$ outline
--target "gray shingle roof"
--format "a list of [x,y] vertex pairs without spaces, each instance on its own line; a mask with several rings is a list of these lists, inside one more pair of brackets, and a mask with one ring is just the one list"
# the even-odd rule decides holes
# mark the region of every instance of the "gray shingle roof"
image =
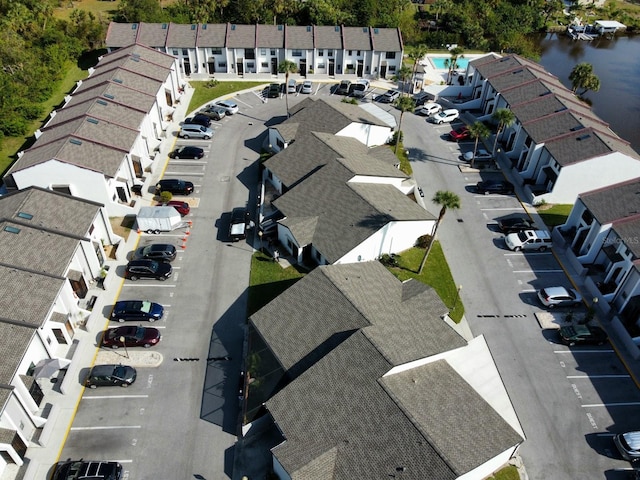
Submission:
[[155,96],[163,82],[138,74],[134,72],[116,68],[108,70],[98,70],[91,76],[84,80],[76,92],[82,92],[95,86],[103,84],[105,82],[112,82],[126,87],[143,94],[151,95]]
[[[404,467],[403,479],[421,479],[453,480],[457,476],[411,421],[377,382],[391,367],[362,333],[358,331],[265,404],[286,438],[285,442],[272,449],[273,454],[292,478],[302,478],[301,471],[310,472],[317,462],[327,462],[327,455],[332,463],[333,480],[357,479],[382,479],[396,473],[396,466]],[[328,478],[305,476],[308,480]]]
[[282,25],[256,25],[256,46],[259,48],[284,48],[285,44],[284,38],[285,36],[285,27]]
[[[152,48],[164,48],[167,44],[167,38],[169,33],[170,23],[139,23],[137,41]],[[110,39],[109,35],[107,35],[107,39]]]
[[423,366],[381,378],[380,383],[417,428],[457,475],[462,475],[490,460],[498,454],[508,450],[522,441],[520,435],[444,360],[439,360]]
[[227,24],[200,24],[197,41],[198,46],[212,47],[221,48],[225,46],[226,36]]
[[3,361],[0,361],[0,384],[9,385],[16,373],[19,362],[24,356],[36,331],[35,327],[27,325],[21,325],[13,324],[0,320],[0,357]]
[[[122,23],[110,22],[107,30],[105,44],[112,48],[120,48],[128,46],[136,42],[138,35],[138,29],[141,25],[137,23]],[[151,43],[143,42],[145,44],[154,47]]]
[[545,142],[545,147],[560,166],[566,166],[592,158],[611,153],[613,150],[602,135],[590,128],[586,128],[577,131],[571,132],[562,136],[556,137]]
[[343,27],[344,44],[344,48],[348,50],[357,50],[366,51],[372,49],[370,32],[368,27]]
[[314,26],[314,47],[320,49],[342,49],[343,45],[341,28],[332,26]]
[[293,48],[310,50],[314,48],[314,36],[313,27],[309,26],[286,26],[285,47],[291,49]]
[[254,48],[256,44],[256,27],[253,25],[248,25],[230,24],[227,29],[227,37],[226,46],[230,48]]
[[338,162],[331,162],[276,200],[273,204],[286,216],[279,223],[287,227],[299,218],[317,217],[317,223],[312,242],[330,264],[336,262],[389,222],[408,220],[432,220],[433,216],[412,201],[393,186],[376,184],[353,184],[348,182],[354,174]]
[[586,207],[602,226],[624,218],[634,217],[640,213],[640,179],[634,179],[629,181],[580,194],[580,198]]
[[640,214],[637,214],[635,217],[621,220],[614,222],[613,229],[624,243],[627,248],[631,251],[637,264],[637,260],[640,259]]
[[400,30],[395,28],[376,28],[371,28],[371,35],[373,48],[378,51],[383,52],[400,51],[403,49],[402,36]]
[[73,101],[73,98],[64,108],[57,110],[55,115],[46,127],[50,128],[73,119],[86,116],[119,124],[127,128],[139,130],[143,121],[146,117],[148,111],[143,111],[126,105],[113,102],[104,97],[100,97],[94,97],[84,102]]
[[175,58],[168,54],[163,53],[142,43],[136,43],[107,54],[101,57],[100,61],[95,68],[102,68],[114,61],[125,59],[137,59],[143,62],[143,66],[138,65],[134,65],[135,69],[139,70],[143,69],[145,64],[152,65],[158,67],[162,67],[167,70],[172,68],[175,62]]
[[166,39],[167,45],[177,48],[195,48],[198,31],[198,24],[183,24],[171,23],[169,27]]

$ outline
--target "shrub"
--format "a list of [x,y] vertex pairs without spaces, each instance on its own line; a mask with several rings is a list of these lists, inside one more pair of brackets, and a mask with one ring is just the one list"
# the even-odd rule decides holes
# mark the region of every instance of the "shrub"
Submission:
[[426,249],[429,245],[431,243],[432,239],[431,235],[426,234],[422,236],[417,239],[416,244],[415,246],[419,248]]
[[160,195],[161,201],[164,203],[171,201],[172,197],[173,197],[172,193],[167,191],[164,191],[160,193]]

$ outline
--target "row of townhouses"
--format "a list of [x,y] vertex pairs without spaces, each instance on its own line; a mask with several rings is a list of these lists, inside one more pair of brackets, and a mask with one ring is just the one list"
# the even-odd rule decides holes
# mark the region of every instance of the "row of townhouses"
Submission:
[[131,23],[112,23],[108,29],[105,44],[110,51],[137,43],[145,45],[178,58],[182,72],[187,76],[204,75],[222,78],[242,76],[248,79],[260,75],[277,75],[280,63],[286,60],[294,62],[301,76],[343,76],[388,78],[394,76],[402,64],[403,50],[402,36],[398,28],[326,26],[253,25],[223,24]]

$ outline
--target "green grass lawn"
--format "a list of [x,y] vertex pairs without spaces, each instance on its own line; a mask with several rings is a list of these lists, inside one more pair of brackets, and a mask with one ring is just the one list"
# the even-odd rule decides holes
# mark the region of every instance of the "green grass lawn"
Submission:
[[59,8],[54,9],[54,17],[60,19],[69,20],[71,13],[76,9],[93,13],[98,18],[109,20],[116,12],[120,2],[118,0],[114,1],[94,0],[78,0],[74,1],[70,0],[61,0]]
[[487,480],[519,480],[520,478],[519,473],[516,467],[512,466],[507,466],[497,472],[492,476],[487,478]]
[[247,318],[282,293],[289,287],[303,277],[303,273],[300,272],[293,267],[283,269],[280,264],[273,261],[272,257],[260,252],[256,252],[252,258],[250,279],[248,297],[248,307]]
[[193,94],[187,111],[191,112],[195,110],[217,98],[225,96],[241,90],[252,89],[266,84],[263,82],[240,82],[242,81],[218,82],[214,87],[208,87],[209,81],[190,81],[189,83],[195,90]]
[[560,225],[566,222],[568,216],[574,205],[572,204],[559,204],[548,207],[546,206],[539,207],[537,211],[547,227],[550,229],[558,225]]

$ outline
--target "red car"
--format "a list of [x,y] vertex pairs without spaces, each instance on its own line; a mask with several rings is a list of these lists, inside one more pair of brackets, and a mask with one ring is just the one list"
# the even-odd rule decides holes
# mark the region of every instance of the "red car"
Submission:
[[161,341],[161,335],[159,330],[155,328],[135,326],[124,326],[106,330],[103,337],[102,346],[116,349],[123,346],[132,347],[142,346],[146,348],[156,345]]
[[172,200],[164,204],[164,206],[170,206],[175,208],[180,214],[182,216],[188,215],[190,212],[190,206],[187,202],[179,201]]
[[458,141],[463,140],[469,138],[470,134],[468,127],[464,126],[462,126],[457,129],[453,130],[449,133],[450,139],[457,142]]

